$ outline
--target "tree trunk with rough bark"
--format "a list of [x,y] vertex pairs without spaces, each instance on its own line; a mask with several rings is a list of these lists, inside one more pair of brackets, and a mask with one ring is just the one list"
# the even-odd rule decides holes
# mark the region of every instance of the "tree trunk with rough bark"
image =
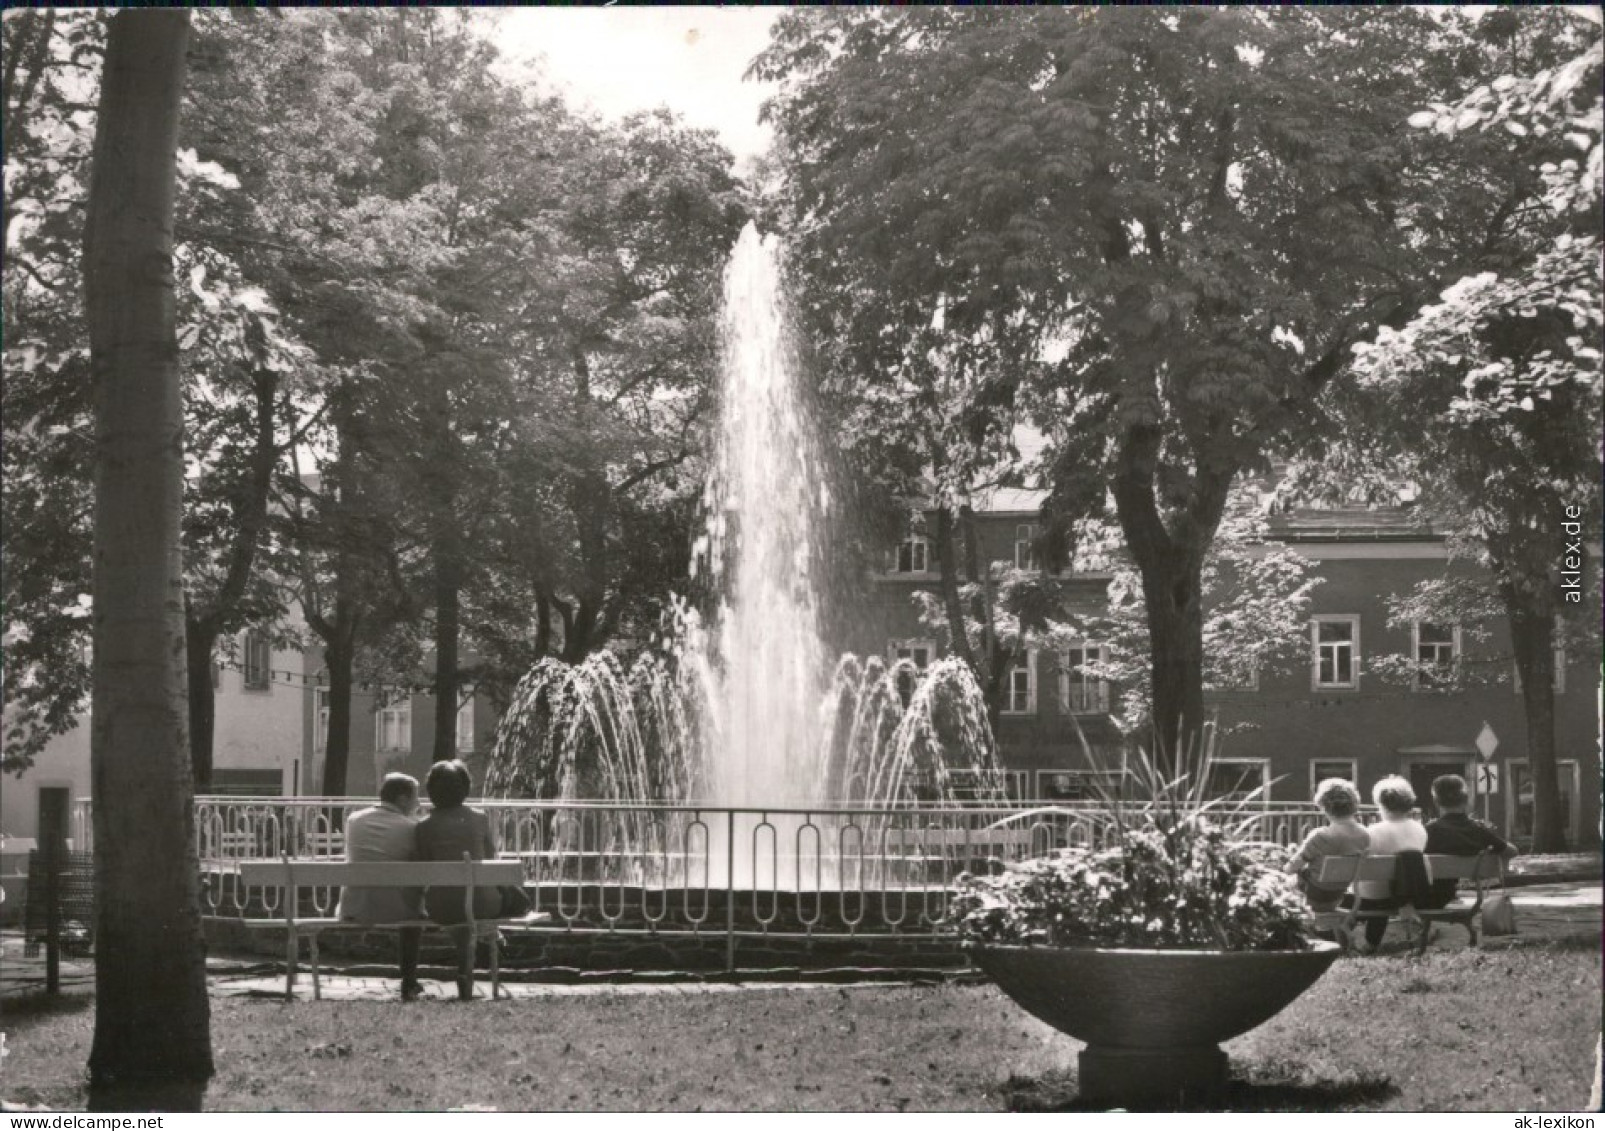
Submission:
[[435,718],[432,756],[434,761],[450,760],[456,758],[456,712],[459,676],[460,601],[462,581],[459,537],[454,526],[437,537],[434,544],[435,627],[434,642],[436,668],[434,678]]
[[1544,602],[1521,601],[1513,586],[1500,586],[1506,602],[1515,658],[1520,677],[1525,719],[1529,771],[1533,796],[1533,837],[1531,852],[1553,853],[1567,851],[1566,822],[1561,803],[1555,737],[1554,666],[1554,610]]
[[323,796],[338,797],[346,794],[349,763],[354,656],[355,612],[349,601],[337,597],[334,619],[324,640],[324,662],[329,682],[328,705],[329,716],[326,734],[321,789]]
[[1161,431],[1156,425],[1138,424],[1128,428],[1121,440],[1111,487],[1124,539],[1142,578],[1151,650],[1152,705],[1151,744],[1158,764],[1173,771],[1195,766],[1204,753],[1202,563],[1220,523],[1235,468],[1224,464],[1196,471],[1187,503],[1162,515],[1159,502]]
[[190,759],[194,788],[197,793],[209,793],[211,786],[215,724],[215,705],[213,680],[214,656],[217,634],[210,626],[187,617],[185,627]]
[[[235,631],[239,624],[241,602],[246,595],[267,526],[269,497],[275,465],[280,455],[276,443],[276,400],[280,382],[275,371],[263,367],[253,375],[254,417],[249,488],[232,501],[234,532],[224,579],[209,605],[196,605],[191,598],[186,605],[190,642],[190,739],[192,768],[198,792],[210,790],[214,755],[213,749],[215,705],[210,670],[218,639],[226,631]],[[200,666],[206,668],[206,679],[199,679]]]
[[195,1109],[213,1072],[185,693],[184,597],[180,535],[183,476],[183,409],[179,374],[172,256],[176,145],[189,25],[187,10],[121,10],[111,19],[101,88],[85,234],[84,266],[97,441],[94,552],[94,640],[91,756],[97,909],[95,1028],[89,1061],[90,1105],[98,1110]]

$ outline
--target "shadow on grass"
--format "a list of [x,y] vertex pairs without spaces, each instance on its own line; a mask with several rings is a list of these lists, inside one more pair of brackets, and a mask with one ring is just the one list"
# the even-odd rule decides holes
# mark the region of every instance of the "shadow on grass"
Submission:
[[[1389,1077],[1367,1073],[1351,1073],[1329,1080],[1313,1079],[1295,1062],[1263,1062],[1237,1066],[1222,1095],[1187,1106],[1168,1102],[1135,1105],[1129,1110],[1146,1111],[1335,1112],[1369,1110],[1400,1093]],[[1107,1110],[1106,1106],[1082,1102],[1074,1070],[1059,1070],[1036,1077],[1011,1076],[1004,1086],[1002,1098],[1008,1111],[1029,1112],[1070,1112]]]
[[20,1022],[27,1022],[84,1012],[92,1008],[94,999],[90,994],[50,994],[40,991],[6,996],[0,1000],[0,1015],[8,1025]]

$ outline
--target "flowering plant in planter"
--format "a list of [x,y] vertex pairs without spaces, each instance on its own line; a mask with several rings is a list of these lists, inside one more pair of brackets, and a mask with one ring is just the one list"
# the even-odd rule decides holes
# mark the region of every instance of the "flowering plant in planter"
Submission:
[[1298,950],[1307,946],[1302,921],[1305,905],[1293,879],[1280,868],[1281,849],[1230,841],[1226,830],[1203,816],[1170,824],[1148,812],[1131,826],[1120,828],[1117,844],[1101,849],[1070,847],[1047,856],[1010,864],[998,876],[961,876],[947,916],[961,938],[976,943],[1025,945],[1238,950]]
[[960,876],[947,920],[1001,991],[1030,1013],[1086,1044],[1078,1056],[1078,1082],[1083,1100],[1127,1106],[1221,1096],[1228,1076],[1228,1059],[1218,1044],[1264,1023],[1315,982],[1338,956],[1336,945],[1305,939],[1303,898],[1281,866],[1284,849],[1248,841],[1252,817],[1231,820],[1230,803],[1207,797],[1210,763],[1207,746],[1196,775],[1168,779],[1140,752],[1119,779],[1136,797],[1106,797],[1098,847],[1072,847],[1007,866],[996,876]]
[[981,944],[1247,951],[1306,949],[1304,902],[1293,877],[1284,872],[1285,848],[1244,840],[1250,819],[1241,815],[1258,791],[1235,803],[1209,798],[1200,783],[1209,780],[1210,752],[1206,749],[1195,774],[1169,778],[1140,750],[1121,778],[1128,795],[1105,797],[1109,836],[1104,847],[1073,847],[1005,866],[1000,875],[960,875],[946,919],[964,941]]

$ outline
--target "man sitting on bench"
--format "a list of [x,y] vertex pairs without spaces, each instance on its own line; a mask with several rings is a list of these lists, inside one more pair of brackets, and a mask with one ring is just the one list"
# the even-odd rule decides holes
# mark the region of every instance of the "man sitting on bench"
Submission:
[[[1441,815],[1426,825],[1428,854],[1476,857],[1489,848],[1508,860],[1517,854],[1517,849],[1504,840],[1488,823],[1468,815],[1470,800],[1465,780],[1457,775],[1442,775],[1432,782],[1431,789],[1434,801]],[[1430,910],[1442,909],[1455,899],[1458,880],[1434,880],[1430,898],[1421,906]]]
[[[410,861],[417,858],[416,835],[419,788],[416,778],[400,773],[386,774],[379,792],[379,804],[351,815],[345,823],[345,858],[348,863]],[[411,888],[372,888],[351,887],[343,888],[337,918],[375,925],[422,920],[421,891]],[[422,927],[404,927],[399,930],[399,958],[402,1001],[415,1000],[423,991],[417,977]]]

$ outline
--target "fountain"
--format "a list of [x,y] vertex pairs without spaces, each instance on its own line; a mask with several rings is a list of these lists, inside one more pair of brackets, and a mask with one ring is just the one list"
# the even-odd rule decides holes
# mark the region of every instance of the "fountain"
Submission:
[[[491,796],[612,803],[609,838],[627,840],[635,857],[665,850],[723,860],[726,840],[771,842],[775,864],[807,871],[836,827],[807,815],[819,810],[953,802],[961,782],[967,796],[1003,800],[1002,782],[982,696],[966,665],[948,658],[921,672],[909,661],[828,657],[820,633],[822,532],[832,504],[825,464],[799,382],[779,283],[778,248],[749,225],[738,240],[725,279],[722,336],[721,416],[705,498],[705,530],[692,549],[692,574],[707,582],[715,601],[706,618],[688,605],[679,606],[666,643],[628,665],[607,651],[572,666],[544,659],[521,682],[500,727],[485,780]],[[645,812],[626,818],[621,807],[656,805],[757,812],[720,830],[696,815],[675,824]],[[856,837],[880,835],[859,823]]]

